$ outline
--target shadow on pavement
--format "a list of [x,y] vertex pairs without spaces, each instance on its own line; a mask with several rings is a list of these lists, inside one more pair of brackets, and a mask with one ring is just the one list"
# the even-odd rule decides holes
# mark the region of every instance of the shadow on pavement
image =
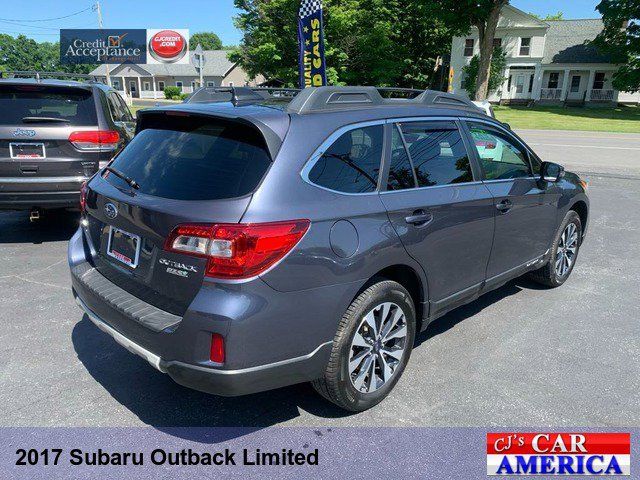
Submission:
[[46,212],[41,219],[34,222],[29,221],[29,211],[10,211],[0,212],[0,243],[23,243],[40,244],[50,242],[69,240],[78,227],[79,213],[64,211],[63,210]]
[[142,359],[124,349],[110,337],[96,328],[85,315],[72,331],[72,341],[78,357],[92,377],[104,387],[114,399],[131,411],[143,422],[169,434],[196,441],[213,443],[244,435],[247,431],[231,428],[220,439],[220,432],[213,436],[199,427],[247,427],[256,430],[290,420],[298,416],[301,409],[314,415],[328,418],[343,417],[350,414],[326,401],[316,394],[310,385],[304,384],[241,397],[220,397],[185,388],[172,381],[169,376],[157,371]]
[[[143,422],[171,435],[196,441],[214,443],[246,434],[251,429],[256,430],[291,420],[299,415],[300,410],[325,418],[337,418],[352,415],[327,402],[314,392],[309,384],[302,384],[247,396],[230,398],[211,395],[185,388],[172,381],[169,376],[156,371],[142,359],[122,348],[107,335],[96,328],[86,316],[73,328],[72,341],[78,357],[92,377],[105,388],[113,398],[132,412]],[[524,277],[510,282],[501,288],[488,293],[468,305],[460,307],[434,322],[416,338],[416,347],[433,337],[446,331],[490,305],[525,289],[536,288],[539,286]],[[214,434],[198,427],[236,427]]]

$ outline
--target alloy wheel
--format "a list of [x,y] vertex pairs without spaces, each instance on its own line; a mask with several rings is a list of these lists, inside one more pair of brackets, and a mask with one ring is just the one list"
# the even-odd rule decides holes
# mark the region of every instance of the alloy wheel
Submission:
[[578,235],[577,226],[573,223],[569,223],[565,228],[561,236],[558,246],[555,261],[555,268],[556,274],[560,277],[564,277],[571,268],[574,262],[578,247]]
[[363,318],[355,333],[350,347],[349,364],[348,368],[351,381],[355,389],[362,393],[371,393],[379,389],[391,379],[400,365],[407,346],[407,320],[404,312],[397,304],[390,302],[385,302],[371,309]]

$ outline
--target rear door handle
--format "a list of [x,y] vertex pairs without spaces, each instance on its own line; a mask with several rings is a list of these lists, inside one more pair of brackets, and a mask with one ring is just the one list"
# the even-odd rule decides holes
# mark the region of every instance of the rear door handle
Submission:
[[513,207],[513,203],[508,199],[505,199],[500,202],[496,204],[496,208],[502,213],[506,213]]
[[416,210],[412,215],[405,217],[406,223],[416,225],[424,225],[430,222],[433,218],[432,214],[423,210]]

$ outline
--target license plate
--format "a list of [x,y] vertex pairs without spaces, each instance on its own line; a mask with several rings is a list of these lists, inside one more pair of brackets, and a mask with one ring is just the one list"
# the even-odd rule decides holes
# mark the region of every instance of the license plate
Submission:
[[43,143],[10,143],[9,146],[10,151],[10,155],[12,159],[31,159],[46,158],[45,151],[45,147]]
[[138,264],[140,250],[141,240],[139,236],[127,232],[114,227],[110,227],[108,237],[107,254],[120,262],[125,264],[132,268],[136,268]]

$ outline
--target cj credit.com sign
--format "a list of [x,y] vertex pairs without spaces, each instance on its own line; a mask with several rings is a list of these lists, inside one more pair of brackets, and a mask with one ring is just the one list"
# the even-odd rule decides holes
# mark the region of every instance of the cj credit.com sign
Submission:
[[139,64],[154,63],[189,63],[188,53],[189,49],[188,43],[189,33],[187,29],[130,29],[126,30],[110,29],[62,29],[60,33],[60,56],[62,64],[108,64],[131,63]]

